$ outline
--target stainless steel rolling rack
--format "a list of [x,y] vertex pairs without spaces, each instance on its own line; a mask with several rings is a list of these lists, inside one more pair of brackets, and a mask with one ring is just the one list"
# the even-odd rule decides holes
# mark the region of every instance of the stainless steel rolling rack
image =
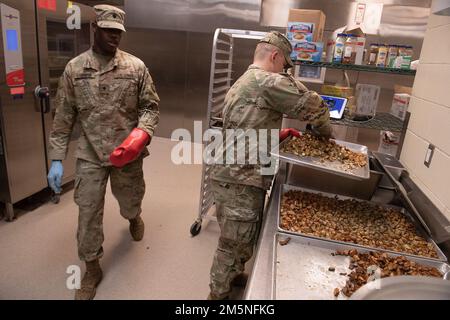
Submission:
[[[208,98],[207,117],[208,129],[222,130],[222,111],[225,97],[231,85],[233,79],[232,70],[233,61],[234,39],[248,39],[257,40],[263,38],[266,32],[243,30],[217,28],[214,34],[212,49],[209,89]],[[202,223],[204,218],[216,219],[212,216],[207,215],[214,203],[213,195],[210,189],[210,174],[211,166],[203,163],[200,196],[199,202],[198,217],[192,225],[190,229],[191,236],[196,236],[201,230]]]

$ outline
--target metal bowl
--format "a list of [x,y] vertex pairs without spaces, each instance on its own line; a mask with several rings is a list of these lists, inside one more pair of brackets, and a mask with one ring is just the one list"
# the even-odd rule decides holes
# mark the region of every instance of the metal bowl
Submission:
[[397,276],[378,279],[365,285],[360,288],[351,296],[350,300],[450,300],[450,281],[444,279],[449,277],[448,272],[443,279],[421,276]]

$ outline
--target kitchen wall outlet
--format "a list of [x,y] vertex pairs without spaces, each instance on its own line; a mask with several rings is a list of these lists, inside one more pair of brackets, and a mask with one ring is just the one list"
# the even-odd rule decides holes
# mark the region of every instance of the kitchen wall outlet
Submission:
[[430,167],[431,162],[434,152],[435,146],[431,144],[429,144],[425,157],[424,164],[426,167]]

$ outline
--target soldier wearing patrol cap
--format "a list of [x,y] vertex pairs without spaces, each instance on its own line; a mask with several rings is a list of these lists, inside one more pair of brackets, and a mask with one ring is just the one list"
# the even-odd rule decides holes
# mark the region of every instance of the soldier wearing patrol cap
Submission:
[[[314,127],[315,131],[327,138],[331,136],[329,117],[329,110],[316,92],[311,91],[282,70],[293,66],[290,56],[292,48],[287,38],[279,32],[273,31],[268,33],[260,41],[255,50],[253,63],[229,90],[224,101],[223,122],[223,134],[227,141],[226,132],[230,129],[242,129],[244,133],[249,129],[281,129],[283,114],[308,122]],[[207,299],[228,299],[233,286],[245,286],[247,276],[244,273],[245,264],[252,256],[261,224],[266,191],[270,187],[273,175],[263,175],[261,169],[265,166],[261,163],[253,164],[247,163],[243,164],[215,164],[211,176],[212,181],[211,185],[215,200],[217,217],[221,231],[218,246],[214,256],[210,274],[210,294]],[[300,136],[296,129],[282,129],[279,135],[280,141],[290,135]],[[225,155],[235,152],[232,150],[227,151],[227,146],[235,147],[228,142],[224,147],[223,159],[227,159]],[[261,139],[268,139],[271,137],[258,137],[258,145],[261,145]],[[250,145],[247,144],[245,152],[248,159]],[[265,141],[267,146],[271,145],[269,141]]]
[[96,13],[96,25],[101,28],[111,28],[120,30],[126,32],[124,25],[125,12],[118,8],[114,7],[110,5],[95,5],[94,9]]
[[151,77],[144,63],[139,59],[118,49],[124,27],[124,11],[109,5],[98,5],[94,7],[97,20],[93,23],[94,41],[92,48],[76,57],[68,63],[60,80],[55,103],[56,112],[49,140],[49,157],[53,160],[48,176],[49,185],[56,193],[60,193],[63,173],[62,160],[66,158],[68,145],[74,124],[78,120],[81,127],[81,133],[75,155],[77,159],[74,198],[79,208],[77,239],[79,258],[86,263],[86,272],[81,282],[81,287],[75,294],[75,299],[93,299],[102,276],[99,260],[103,255],[103,216],[104,200],[107,182],[110,177],[112,193],[118,201],[121,215],[129,221],[129,229],[133,240],[140,241],[144,235],[144,223],[141,217],[141,204],[145,191],[145,185],[142,168],[143,158],[149,154],[146,147],[149,143],[159,120],[159,99]]

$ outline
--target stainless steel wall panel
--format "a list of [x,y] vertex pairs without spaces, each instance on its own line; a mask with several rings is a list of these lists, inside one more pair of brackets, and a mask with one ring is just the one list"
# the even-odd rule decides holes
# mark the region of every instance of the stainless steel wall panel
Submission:
[[259,27],[259,21],[261,0],[220,1],[216,0],[171,0],[167,1],[159,0],[127,0],[124,7],[127,14],[126,26],[137,28],[148,28],[212,33],[217,27],[230,28],[238,26],[241,29],[247,29],[251,30]]
[[[122,42],[122,49],[131,53],[142,59],[149,68],[161,99],[160,109],[161,113],[160,122],[155,135],[169,137],[174,129],[185,128],[193,132],[193,120],[202,120],[206,129],[206,117],[213,33],[217,27],[256,30],[265,30],[269,29],[259,25],[260,8],[261,0],[228,1],[206,0],[126,0],[124,7],[126,14],[126,23],[127,31]],[[251,61],[253,47],[250,52],[239,50],[239,55],[246,56],[243,62],[239,56],[233,64],[234,71],[233,76],[243,73]],[[222,59],[228,59],[228,55],[222,54]]]
[[[174,129],[185,128],[193,133],[194,120],[202,121],[204,130],[207,126],[206,120],[209,79],[213,33],[187,32],[171,30],[128,28],[121,45],[122,49],[135,55],[144,61],[149,69],[155,83],[157,91],[161,99],[160,108],[160,122],[155,134],[164,137],[170,137]],[[235,80],[246,70],[252,59],[256,41],[237,39],[235,47],[240,49],[234,53],[233,70],[233,79]]]
[[424,37],[430,12],[430,7],[398,5],[391,5],[387,4],[383,6],[383,11],[379,32],[380,36],[390,37],[418,38],[423,39]]
[[194,121],[202,121],[202,126],[204,130],[207,128],[206,116],[207,112],[207,105],[211,57],[212,41],[213,35],[209,33],[192,32],[188,32],[187,37],[187,50],[185,94],[185,99],[186,103],[183,106],[183,127],[193,132]]
[[[429,9],[431,5],[431,0],[366,0],[362,1],[346,0],[262,0],[260,21],[262,26],[271,26],[286,27],[287,23],[289,9],[294,8],[322,10],[326,16],[326,30],[334,30],[346,24],[349,16],[353,16],[356,12],[352,12],[355,3],[382,3],[384,7],[382,19],[386,15],[385,19],[392,21],[394,25],[402,25],[406,24],[412,27],[416,25],[416,19],[420,19],[424,15],[429,14]],[[394,15],[394,20],[389,20],[390,12]]]
[[136,56],[145,62],[155,83],[156,89],[161,99],[160,110],[160,122],[156,131],[156,135],[160,136],[169,137],[174,128],[183,128],[184,108],[192,103],[185,100],[186,68],[186,52],[187,32],[167,30],[145,29],[128,28],[127,32],[124,36],[121,46],[122,49]]
[[235,48],[233,56],[233,63],[232,67],[233,73],[233,79],[232,84],[246,71],[248,67],[253,61],[253,57],[255,48],[258,42],[257,40],[243,39],[235,39]]

